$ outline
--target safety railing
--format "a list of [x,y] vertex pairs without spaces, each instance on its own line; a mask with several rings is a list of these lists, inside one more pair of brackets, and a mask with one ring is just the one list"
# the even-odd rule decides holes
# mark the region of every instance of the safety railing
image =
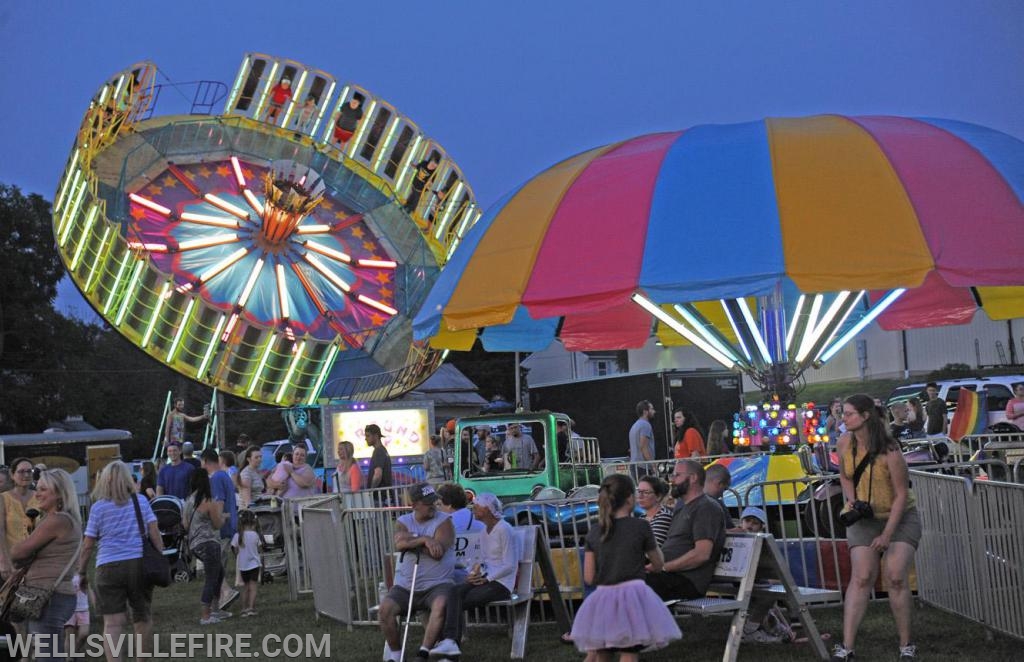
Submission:
[[965,477],[912,471],[911,475],[922,518],[923,533],[917,556],[919,599],[936,607],[976,621],[991,629],[1024,640],[1024,604],[1020,597],[1024,588],[1024,485],[972,479]]

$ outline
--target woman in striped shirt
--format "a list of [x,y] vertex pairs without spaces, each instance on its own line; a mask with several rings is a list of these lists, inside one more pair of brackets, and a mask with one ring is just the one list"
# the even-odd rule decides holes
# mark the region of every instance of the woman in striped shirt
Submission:
[[663,503],[668,491],[667,483],[655,475],[648,475],[639,480],[636,492],[637,498],[637,504],[650,524],[656,541],[659,547],[664,543],[673,517],[673,510]]

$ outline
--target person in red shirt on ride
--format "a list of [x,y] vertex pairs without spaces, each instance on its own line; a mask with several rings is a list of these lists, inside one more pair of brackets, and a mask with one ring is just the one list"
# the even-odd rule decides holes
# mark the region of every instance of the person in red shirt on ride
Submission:
[[283,78],[271,91],[271,96],[265,121],[272,123],[275,122],[284,105],[292,98],[291,81],[287,78]]

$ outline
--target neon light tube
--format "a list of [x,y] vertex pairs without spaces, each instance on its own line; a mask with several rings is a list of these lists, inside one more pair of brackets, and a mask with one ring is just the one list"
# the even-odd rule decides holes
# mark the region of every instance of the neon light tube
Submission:
[[104,230],[95,258],[91,264],[89,274],[86,280],[84,290],[87,294],[91,289],[92,283],[97,271],[98,264],[103,258],[105,253],[104,248],[111,232],[111,226],[107,225]]
[[231,266],[246,255],[249,249],[242,247],[233,253],[220,262],[216,264],[201,275],[200,274],[199,282],[207,282]]
[[244,79],[243,77],[248,71],[251,65],[251,58],[247,56],[243,60],[225,106],[225,113],[230,112],[235,110],[240,90]]
[[335,250],[329,246],[326,246],[311,239],[306,241],[306,248],[316,251],[316,252],[339,261],[348,264],[352,262],[352,257],[346,253]]
[[240,227],[240,223],[233,218],[213,216],[204,214],[200,214],[189,212],[184,212],[179,216],[182,221],[204,225],[236,229]]
[[264,262],[263,258],[258,258],[243,289],[237,305],[244,308],[261,272]]
[[255,371],[252,376],[246,392],[247,397],[251,396],[255,389],[257,383],[262,372],[265,367],[270,354],[276,339],[276,335],[271,335]]
[[105,101],[110,88],[109,89],[109,84],[105,84],[101,90],[101,92],[98,103],[102,105]]
[[224,234],[203,238],[184,241],[180,242],[177,249],[178,252],[207,248],[214,246],[226,244],[234,242],[240,238],[235,234]]
[[250,220],[248,213],[244,210],[237,206],[212,194],[207,193],[203,196],[205,201],[218,208],[243,220]]
[[168,246],[165,244],[141,242],[141,241],[127,241],[128,248],[135,250],[144,250],[149,252],[168,253]]
[[220,334],[226,320],[226,315],[222,314],[219,319],[208,345],[196,374],[200,377],[205,374],[213,355],[213,350],[219,340]]
[[253,117],[258,119],[265,108],[264,104],[268,94],[274,85],[275,76],[280,64],[274,61],[269,74],[267,77],[266,82],[263,86],[263,90],[258,103],[253,114]]
[[748,363],[753,361],[752,356],[746,344],[743,339],[743,334],[741,333],[726,301],[722,300],[718,300],[723,309],[740,346],[742,352]]
[[460,239],[464,236],[465,231],[470,218],[473,216],[476,211],[476,204],[471,202],[463,216],[463,218],[456,232],[456,236]]
[[278,261],[275,269],[278,293],[282,318],[286,319],[290,318],[290,313],[287,294],[287,283],[285,277],[284,265]]
[[63,216],[62,229],[59,239],[59,245],[63,247],[66,242],[74,223],[74,221],[78,214],[87,188],[87,181],[83,179],[80,185],[70,210],[65,210],[67,213]]
[[316,256],[307,253],[303,255],[304,259],[326,278],[337,287],[345,292],[351,292],[351,287],[326,267]]
[[736,363],[707,343],[699,336],[691,331],[648,299],[638,293],[634,293],[631,299],[651,314],[702,350],[725,367],[731,369]]
[[837,295],[819,322],[809,333],[805,333],[804,341],[801,345],[800,351],[795,358],[798,363],[804,361],[807,357],[817,346],[822,336],[832,323],[843,308],[843,305],[852,293],[848,291],[841,291]]
[[331,225],[321,224],[310,224],[312,225],[298,226],[295,233],[301,235],[306,234],[313,234],[329,232],[331,229]]
[[240,167],[239,161],[236,156],[231,155],[230,160],[235,177],[237,185],[242,189],[246,188],[246,182]]
[[381,302],[369,298],[361,294],[357,296],[357,300],[380,311],[392,316],[396,315],[398,311],[395,309]]
[[296,84],[292,86],[293,93],[289,101],[282,120],[280,124],[281,127],[287,127],[296,105],[298,95],[302,92],[303,84],[309,71],[303,70]]
[[291,360],[287,371],[275,398],[275,403],[280,403],[289,384],[294,374],[298,364],[302,357],[306,345],[306,341],[302,340],[299,345]]
[[320,373],[311,391],[307,404],[314,404],[317,400],[321,389],[327,376],[332,369],[334,360],[338,352],[338,345],[332,344],[329,349],[321,368]]
[[367,267],[387,269],[395,269],[397,266],[397,262],[386,260],[379,260],[359,259],[357,262],[358,266]]
[[829,347],[826,351],[822,353],[819,360],[824,363],[826,362],[833,356],[855,336],[862,330],[872,322],[905,292],[906,288],[899,288],[893,290],[871,308],[865,316],[859,320],[845,333]]
[[121,325],[127,312],[129,304],[132,303],[138,284],[141,273],[145,265],[144,261],[139,260],[137,263],[115,319],[115,326]]
[[130,193],[129,198],[134,202],[140,205],[164,216],[169,216],[171,212],[170,209],[157,203],[134,193]]
[[236,325],[239,319],[238,313],[232,313],[223,332],[221,336],[221,342],[227,342],[227,341]]
[[806,294],[800,294],[796,304],[792,318],[792,322],[789,326],[786,339],[786,343],[787,353],[793,354],[793,339],[800,315],[806,299]]
[[88,212],[84,229],[76,247],[70,266],[70,270],[75,270],[82,256],[84,247],[89,237],[99,211],[99,207],[94,202],[91,206]]
[[167,355],[167,361],[171,363],[182,338],[185,330],[190,320],[190,315],[195,305],[197,299],[190,297],[187,305],[172,342]]
[[814,361],[819,361],[822,353],[845,323],[866,292],[861,290],[845,305],[841,317],[833,327],[829,333],[827,338],[819,341],[819,345],[814,356]]
[[141,347],[144,348],[148,345],[154,331],[156,322],[167,297],[166,296],[170,289],[170,282],[168,281],[163,285],[146,330],[142,340]]
[[250,189],[244,189],[243,196],[249,204],[257,213],[257,214],[262,216],[264,212],[264,207],[255,195]]
[[437,238],[440,239],[442,228],[447,228],[451,218],[458,206],[454,202],[459,198],[464,188],[464,183],[460,180],[452,192],[451,190],[446,198],[449,202],[446,209],[437,231]]
[[[62,179],[61,188],[57,197],[57,201],[53,207],[53,212],[57,213],[60,209],[66,194],[77,185],[77,180],[80,175],[80,170],[76,168],[76,164],[79,152],[76,148],[74,155],[65,175]],[[72,181],[71,187],[68,183]]]
[[741,298],[737,301],[746,324],[755,342],[755,344],[762,358],[766,363],[770,364],[771,360],[770,355],[764,340],[759,330],[747,303],[745,299]]
[[109,312],[116,294],[120,286],[120,283],[129,259],[133,256],[130,251],[126,251],[122,259],[114,281],[108,294],[107,302],[104,307],[103,313],[105,316]]
[[326,93],[321,98],[320,108],[310,132],[311,136],[315,136],[318,129],[329,106],[326,101],[332,98],[333,92],[337,84],[336,81],[332,81]]
[[391,141],[401,121],[397,115],[393,115],[390,126],[384,139],[378,146],[378,153],[372,164],[371,169],[375,171],[379,168],[390,146]]
[[729,358],[735,363],[739,363],[740,361],[733,348],[726,345],[717,338],[706,328],[705,323],[685,307],[679,304],[674,304],[674,308],[685,320],[695,332],[722,354]]
[[[77,190],[78,181],[81,175],[81,170],[75,169],[70,185],[66,186],[64,193],[67,194],[68,203],[75,194]],[[60,204],[55,205],[53,209],[54,213],[58,213],[61,209],[64,200],[63,196],[59,199]],[[61,214],[60,219],[61,217],[60,227],[62,228],[66,214]],[[65,184],[67,184],[67,179],[65,179]]]
[[422,134],[417,133],[411,147],[404,157],[395,181],[395,193],[400,192],[406,184],[406,178],[412,173],[412,162],[423,139]]
[[797,363],[803,360],[810,351],[812,345],[811,341],[814,336],[815,329],[817,329],[819,324],[818,316],[821,310],[823,299],[823,295],[819,293],[814,295],[807,323],[804,328],[796,358]]

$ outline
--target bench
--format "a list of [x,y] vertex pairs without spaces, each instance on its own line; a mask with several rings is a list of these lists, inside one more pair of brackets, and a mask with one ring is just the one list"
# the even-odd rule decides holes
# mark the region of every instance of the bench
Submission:
[[840,596],[838,591],[797,586],[771,534],[740,534],[728,534],[720,557],[715,567],[710,590],[720,595],[684,600],[670,600],[665,603],[674,613],[684,615],[707,615],[727,613],[734,613],[723,657],[724,661],[735,662],[747,619],[752,596],[756,595],[784,601],[803,626],[812,651],[822,660],[828,660],[827,649],[807,608],[808,603],[835,601]]

